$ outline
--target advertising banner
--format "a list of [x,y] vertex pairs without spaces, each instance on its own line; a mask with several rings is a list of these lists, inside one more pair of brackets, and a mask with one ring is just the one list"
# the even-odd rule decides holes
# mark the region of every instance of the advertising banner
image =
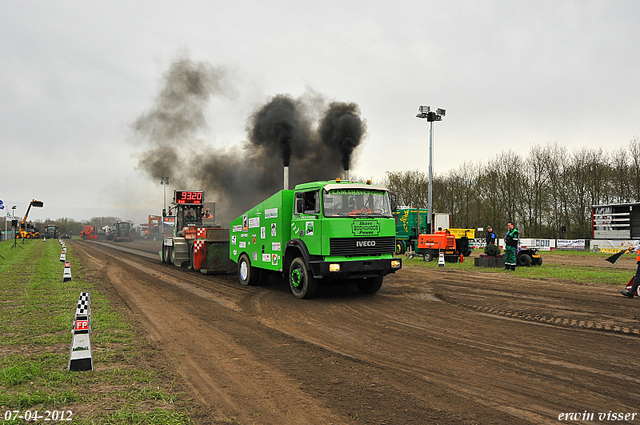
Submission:
[[609,240],[595,239],[590,241],[590,250],[597,252],[609,253],[613,254],[618,252],[623,249],[626,249],[638,243],[638,240],[620,240],[622,239],[614,240]]
[[566,240],[562,239],[558,239],[557,242],[557,249],[585,249],[586,247],[586,240],[584,239]]
[[[550,251],[555,249],[555,239],[544,239],[524,238],[520,238],[519,243],[519,248],[524,249],[536,249],[540,251]],[[499,239],[497,242],[500,249],[504,250],[505,246],[504,239]]]

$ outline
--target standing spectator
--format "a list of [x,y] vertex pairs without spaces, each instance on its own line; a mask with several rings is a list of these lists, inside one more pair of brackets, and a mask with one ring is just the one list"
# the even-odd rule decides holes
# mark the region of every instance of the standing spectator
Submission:
[[508,222],[507,225],[508,229],[505,238],[505,270],[510,270],[515,271],[516,265],[517,263],[516,254],[519,241],[519,235],[518,231],[514,226],[512,222]]
[[486,243],[486,245],[495,245],[496,239],[496,235],[493,231],[492,227],[490,225],[487,230]]
[[634,298],[637,292],[640,281],[640,243],[627,250],[630,252],[636,252],[637,258],[636,256],[638,267],[634,279],[633,285],[629,291],[621,290],[620,293],[625,296],[629,298]]

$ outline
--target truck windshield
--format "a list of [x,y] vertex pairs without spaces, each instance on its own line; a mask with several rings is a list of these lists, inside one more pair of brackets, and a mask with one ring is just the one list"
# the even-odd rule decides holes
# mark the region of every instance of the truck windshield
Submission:
[[323,212],[325,217],[361,217],[365,216],[378,217],[391,217],[391,210],[388,195],[386,191],[374,190],[352,189],[340,189],[338,190],[323,191]]

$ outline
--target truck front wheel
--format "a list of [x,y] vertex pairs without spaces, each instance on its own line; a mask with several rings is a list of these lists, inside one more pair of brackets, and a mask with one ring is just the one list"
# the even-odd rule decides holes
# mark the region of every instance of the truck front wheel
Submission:
[[317,288],[317,282],[315,278],[309,274],[303,259],[298,257],[292,261],[289,272],[289,281],[291,290],[294,296],[300,299],[311,298],[314,296]]
[[239,259],[238,264],[238,276],[240,284],[247,286],[254,286],[258,283],[260,272],[260,270],[252,266],[250,260],[246,254],[242,254]]
[[380,275],[379,277],[363,279],[359,279],[356,283],[357,288],[364,294],[372,294],[378,292],[382,286],[384,277]]
[[163,243],[162,248],[162,262],[166,264],[168,263],[168,259],[167,248]]

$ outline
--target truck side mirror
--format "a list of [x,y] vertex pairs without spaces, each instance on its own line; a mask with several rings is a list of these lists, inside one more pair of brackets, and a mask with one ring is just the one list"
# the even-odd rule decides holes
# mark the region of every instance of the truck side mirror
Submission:
[[389,193],[390,205],[392,213],[397,211],[397,195],[394,193]]
[[295,213],[297,214],[301,213],[304,209],[304,200],[301,198],[297,198],[296,201],[296,209]]

